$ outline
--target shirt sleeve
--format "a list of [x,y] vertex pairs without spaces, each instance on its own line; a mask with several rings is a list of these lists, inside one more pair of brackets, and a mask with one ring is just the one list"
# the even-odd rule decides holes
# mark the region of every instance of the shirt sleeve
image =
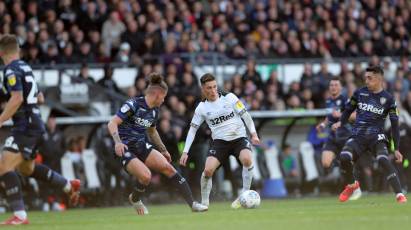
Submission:
[[122,119],[123,120],[125,120],[134,115],[135,112],[137,108],[135,107],[137,107],[133,101],[131,100],[127,100],[121,107],[117,112],[116,115]]
[[21,74],[20,73],[9,68],[10,69],[7,69],[5,73],[6,87],[9,92],[14,91],[21,91],[23,90],[21,78]]
[[393,139],[395,151],[399,149],[400,140],[399,123],[399,111],[397,107],[396,103],[394,99],[392,99],[390,103],[388,112],[391,124],[391,134]]
[[230,92],[227,96],[230,102],[233,106],[235,112],[240,115],[240,116],[246,112],[246,109],[244,105],[241,101],[235,94],[231,93]]
[[358,100],[358,90],[356,90],[351,98],[349,99],[344,108],[344,110],[341,116],[340,120],[342,125],[343,125],[348,122],[348,120],[352,112],[357,108]]
[[202,115],[200,105],[195,109],[194,115],[191,122],[190,126],[192,126],[194,128],[198,129],[204,121],[204,116]]

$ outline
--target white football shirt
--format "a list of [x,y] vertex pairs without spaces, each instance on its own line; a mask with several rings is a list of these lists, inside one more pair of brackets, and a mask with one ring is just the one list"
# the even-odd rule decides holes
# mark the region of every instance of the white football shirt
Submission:
[[211,130],[213,140],[218,139],[222,140],[229,141],[242,137],[246,137],[246,131],[245,126],[240,116],[246,111],[246,110],[243,104],[238,98],[237,96],[232,93],[226,94],[220,94],[220,96],[217,100],[213,101],[209,101],[207,100],[200,102],[196,109],[193,117],[191,123],[192,127],[199,127],[205,120]]

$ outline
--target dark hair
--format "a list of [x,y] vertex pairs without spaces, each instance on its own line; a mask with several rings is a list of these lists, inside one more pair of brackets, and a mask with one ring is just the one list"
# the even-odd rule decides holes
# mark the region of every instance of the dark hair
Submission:
[[384,71],[382,67],[378,65],[374,66],[370,66],[366,68],[366,72],[371,72],[375,74],[378,74],[382,76],[384,75]]
[[161,74],[154,72],[149,75],[149,82],[148,89],[155,87],[159,87],[166,91],[168,90],[168,87]]
[[211,81],[215,81],[215,77],[211,74],[209,73],[207,73],[203,75],[200,79],[201,86],[202,85],[203,85],[208,82]]
[[329,82],[330,84],[331,82],[332,81],[339,81],[341,84],[341,80],[340,77],[336,76],[335,76],[331,78]]

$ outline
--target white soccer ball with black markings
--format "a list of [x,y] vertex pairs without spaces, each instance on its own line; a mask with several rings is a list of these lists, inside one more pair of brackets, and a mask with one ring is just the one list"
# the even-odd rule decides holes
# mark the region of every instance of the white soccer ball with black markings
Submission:
[[241,194],[239,200],[242,207],[247,209],[256,208],[260,205],[261,201],[259,194],[256,191],[252,190],[247,190]]

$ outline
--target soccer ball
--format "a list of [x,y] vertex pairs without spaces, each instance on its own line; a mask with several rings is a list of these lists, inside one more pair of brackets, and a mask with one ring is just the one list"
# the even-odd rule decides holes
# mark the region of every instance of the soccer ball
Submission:
[[256,191],[252,190],[247,190],[241,194],[239,200],[242,207],[247,209],[256,208],[260,205],[261,200],[259,195]]

